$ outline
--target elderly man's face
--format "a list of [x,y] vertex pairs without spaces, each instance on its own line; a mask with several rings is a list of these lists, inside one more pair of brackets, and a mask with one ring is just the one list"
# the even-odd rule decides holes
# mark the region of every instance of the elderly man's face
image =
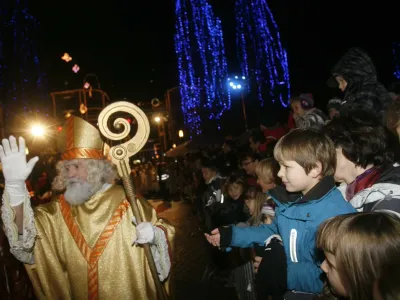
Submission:
[[76,160],[71,162],[66,162],[65,166],[69,180],[74,181],[74,180],[83,181],[87,181],[87,178],[88,174],[87,169],[83,161]]
[[92,185],[88,183],[87,179],[88,175],[88,171],[86,166],[82,160],[74,160],[69,162],[66,162],[65,166],[67,173],[66,190],[64,194],[65,200],[72,205],[78,205],[82,204],[88,200],[94,193]]

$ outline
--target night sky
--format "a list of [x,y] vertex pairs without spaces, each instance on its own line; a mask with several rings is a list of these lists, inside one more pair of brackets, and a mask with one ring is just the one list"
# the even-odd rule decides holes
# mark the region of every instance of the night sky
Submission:
[[[115,100],[125,97],[137,101],[150,100],[153,96],[162,97],[166,89],[176,86],[178,81],[173,37],[174,33],[174,17],[175,1],[168,0],[124,1],[38,1],[31,1],[30,12],[41,22],[41,30],[38,36],[42,66],[47,72],[52,90],[63,89],[65,80],[69,83],[68,87],[72,89],[81,86],[84,74],[95,73],[99,77],[102,87]],[[392,41],[400,41],[400,28],[395,1],[379,1],[368,4],[364,1],[331,1],[269,0],[269,4],[281,29],[282,44],[287,48],[293,93],[313,92],[317,101],[324,102],[335,93],[324,85],[334,64],[351,46],[361,46],[369,52],[378,68],[379,76],[383,83],[388,84],[393,81],[391,46]],[[235,72],[238,66],[235,45],[234,0],[209,0],[214,8],[215,15],[221,18],[225,32],[225,39],[230,69]],[[71,66],[59,59],[64,52],[68,52],[81,67],[80,74],[75,74],[70,70]]]

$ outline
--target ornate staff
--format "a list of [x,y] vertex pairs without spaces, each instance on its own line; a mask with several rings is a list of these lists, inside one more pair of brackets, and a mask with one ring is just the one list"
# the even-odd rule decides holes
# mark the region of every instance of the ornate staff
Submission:
[[[102,110],[98,118],[98,124],[100,131],[104,137],[113,141],[124,141],[124,142],[118,145],[111,147],[109,151],[109,155],[112,161],[117,167],[119,175],[122,179],[125,190],[134,216],[138,224],[142,222],[142,217],[136,203],[136,198],[135,189],[130,177],[131,169],[129,163],[129,158],[136,154],[146,143],[148,139],[150,131],[150,125],[147,117],[142,110],[132,103],[121,101],[110,104]],[[159,299],[168,299],[162,284],[159,279],[157,270],[149,244],[143,244],[144,249],[156,287]],[[122,112],[128,113],[136,119],[138,126],[137,131],[134,137],[127,141],[125,140],[130,132],[130,124],[125,118],[117,118],[113,123],[114,129],[123,131],[119,133],[112,132],[109,128],[108,124],[110,118],[113,114]]]

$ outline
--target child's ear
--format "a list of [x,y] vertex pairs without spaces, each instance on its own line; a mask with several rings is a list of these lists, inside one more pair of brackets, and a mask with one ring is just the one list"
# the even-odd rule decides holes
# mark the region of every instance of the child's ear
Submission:
[[321,176],[322,170],[322,164],[319,162],[317,162],[315,167],[314,168],[310,170],[309,175],[314,178],[318,178],[317,177]]

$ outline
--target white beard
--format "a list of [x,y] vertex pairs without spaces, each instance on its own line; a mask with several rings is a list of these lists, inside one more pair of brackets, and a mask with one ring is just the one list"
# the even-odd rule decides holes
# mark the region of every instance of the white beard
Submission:
[[74,179],[70,179],[72,180],[69,180],[66,186],[66,190],[64,194],[64,197],[67,202],[72,205],[80,205],[84,203],[92,197],[95,193],[95,192],[92,185],[86,181],[81,181]]

